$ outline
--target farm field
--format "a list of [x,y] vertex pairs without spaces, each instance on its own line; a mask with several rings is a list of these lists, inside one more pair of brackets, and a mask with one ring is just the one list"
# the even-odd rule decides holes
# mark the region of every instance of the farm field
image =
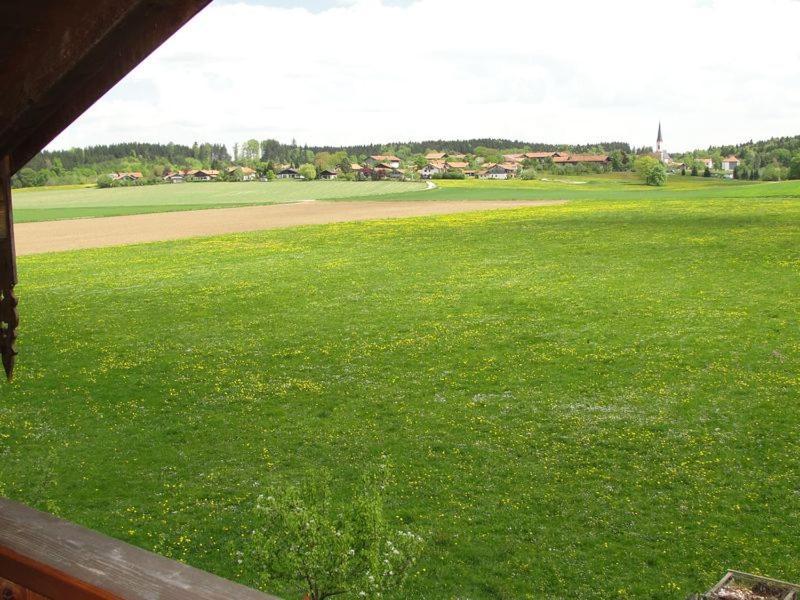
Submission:
[[15,222],[26,222],[111,216],[283,203],[346,197],[355,198],[366,197],[375,198],[383,195],[423,190],[427,187],[425,183],[401,182],[355,182],[317,181],[310,182],[275,181],[268,183],[255,182],[241,183],[200,183],[112,188],[101,189],[71,186],[65,188],[26,188],[14,190]]
[[423,200],[427,201],[498,200],[553,200],[576,199],[608,200],[646,198],[696,199],[717,198],[752,198],[775,197],[800,198],[800,182],[758,183],[674,176],[666,188],[654,188],[643,185],[633,174],[611,174],[569,177],[543,176],[547,181],[538,180],[532,181],[442,180],[434,182],[439,189],[428,190],[425,182],[307,182],[279,181],[268,183],[200,183],[103,189],[74,186],[63,188],[28,188],[14,191],[15,219],[17,223],[83,218],[113,216],[298,202],[305,200]]
[[[590,194],[556,186],[454,185],[429,192],[432,198],[480,198],[487,192],[550,194],[572,200],[564,205],[413,219],[339,224],[20,258],[19,294],[22,317],[18,374],[0,400],[0,494],[249,585],[258,581],[258,567],[245,558],[255,498],[290,482],[303,483],[322,471],[332,475],[344,503],[363,472],[388,461],[394,469],[386,507],[394,521],[420,533],[427,541],[421,569],[400,598],[675,598],[710,587],[729,567],[797,580],[800,531],[800,453],[796,452],[800,361],[800,204],[798,183],[695,182],[654,191],[622,181],[605,180]],[[288,598],[300,598],[289,582],[274,581],[268,590]]]
[[477,200],[524,200],[583,199],[600,200],[669,199],[702,200],[714,198],[800,198],[800,181],[766,182],[749,182],[698,177],[671,176],[667,187],[657,188],[644,185],[634,174],[593,175],[566,177],[543,175],[548,181],[539,180],[525,181],[517,179],[504,181],[482,180],[441,180],[435,182],[439,189],[421,194],[412,192],[399,195],[380,196],[379,200],[415,199],[442,200],[470,199]]

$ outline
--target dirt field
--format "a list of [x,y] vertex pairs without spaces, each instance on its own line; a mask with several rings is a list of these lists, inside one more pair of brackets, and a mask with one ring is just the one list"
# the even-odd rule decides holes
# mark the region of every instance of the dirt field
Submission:
[[390,218],[447,214],[494,209],[562,204],[562,201],[490,201],[388,202],[355,201],[351,202],[305,202],[290,204],[168,213],[27,223],[18,224],[15,228],[17,255],[24,255],[160,241],[289,227],[303,225]]

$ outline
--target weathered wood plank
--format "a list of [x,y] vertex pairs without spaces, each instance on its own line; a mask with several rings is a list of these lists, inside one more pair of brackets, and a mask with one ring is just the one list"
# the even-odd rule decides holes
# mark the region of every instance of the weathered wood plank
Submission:
[[53,600],[108,600],[115,599],[138,600],[212,600],[226,599],[249,600],[276,600],[270,596],[178,562],[173,561],[6,499],[0,499],[0,576]]

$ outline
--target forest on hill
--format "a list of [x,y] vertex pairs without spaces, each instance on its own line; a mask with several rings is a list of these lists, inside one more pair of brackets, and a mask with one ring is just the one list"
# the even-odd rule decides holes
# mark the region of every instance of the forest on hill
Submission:
[[698,150],[680,155],[673,155],[673,158],[691,164],[694,159],[710,158],[714,161],[715,167],[719,167],[723,158],[730,156],[735,156],[740,159],[742,165],[737,169],[735,177],[743,179],[775,181],[789,179],[800,179],[800,135],[796,136],[778,137],[760,141],[750,141],[734,145],[712,146],[704,150]]

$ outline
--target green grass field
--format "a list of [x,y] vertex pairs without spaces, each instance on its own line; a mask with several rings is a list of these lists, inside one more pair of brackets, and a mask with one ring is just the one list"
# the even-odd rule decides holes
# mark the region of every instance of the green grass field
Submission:
[[203,183],[104,189],[94,189],[78,186],[63,186],[59,188],[30,188],[14,191],[15,222],[24,222],[96,217],[294,202],[305,200],[501,200],[578,199],[607,200],[656,198],[665,199],[752,198],[777,197],[800,198],[800,182],[756,183],[694,177],[671,177],[667,188],[652,188],[644,185],[632,174],[612,174],[561,178],[550,176],[548,181],[524,181],[448,180],[435,182],[440,189],[428,190],[425,183],[401,182],[305,182],[283,181],[267,183]]
[[[329,470],[344,500],[363,472],[388,459],[395,467],[387,505],[392,518],[421,533],[428,542],[421,569],[401,598],[675,598],[707,588],[730,567],[800,580],[800,455],[797,451],[800,387],[800,205],[797,184],[690,183],[689,189],[614,191],[612,200],[599,182],[595,198],[576,199],[565,205],[432,218],[331,225],[131,247],[23,257],[20,261],[21,329],[18,379],[0,390],[0,493],[245,584],[256,581],[256,568],[235,554],[246,546],[255,496]],[[527,194],[527,187],[448,186],[430,194],[480,197],[485,189]],[[271,592],[299,599],[290,584],[277,581]],[[563,185],[554,195],[577,193]]]
[[407,182],[337,182],[317,181],[311,182],[276,181],[268,183],[255,182],[243,183],[199,183],[98,189],[75,186],[55,188],[27,188],[14,191],[15,222],[25,222],[109,216],[281,203],[346,197],[351,198],[376,198],[382,195],[424,190],[427,184]]

